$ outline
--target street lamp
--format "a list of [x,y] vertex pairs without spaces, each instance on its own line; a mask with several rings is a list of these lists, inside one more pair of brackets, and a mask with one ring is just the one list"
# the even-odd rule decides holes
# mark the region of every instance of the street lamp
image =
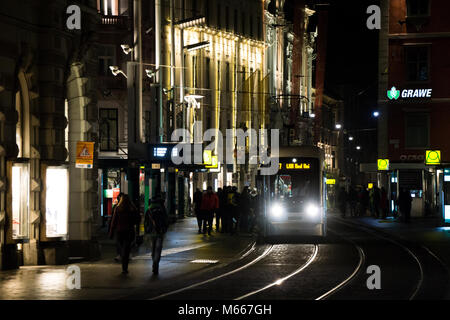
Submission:
[[353,136],[349,136],[348,140],[349,138],[349,141],[353,141],[354,140]]
[[342,125],[338,123],[338,124],[335,125],[335,128],[338,129],[338,130],[342,128]]
[[121,47],[124,53],[127,55],[131,52],[133,51],[133,47],[132,49],[128,44],[122,44]]
[[377,117],[381,114],[377,111],[374,111],[373,114],[374,117]]
[[362,148],[360,146],[356,146],[356,149],[359,150]]
[[113,75],[116,76],[120,73],[126,78],[128,78],[126,74],[120,69],[119,68],[118,66],[109,66],[110,69]]

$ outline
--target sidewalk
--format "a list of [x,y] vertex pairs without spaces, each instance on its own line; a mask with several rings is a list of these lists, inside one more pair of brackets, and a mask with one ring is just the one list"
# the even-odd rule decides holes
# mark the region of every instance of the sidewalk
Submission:
[[[194,272],[199,272],[214,265],[229,263],[244,251],[252,241],[251,235],[234,236],[213,232],[211,236],[197,234],[197,223],[195,218],[185,218],[170,226],[164,242],[161,262],[158,276],[153,276],[150,250],[145,243],[141,245],[139,252],[135,253],[130,263],[128,275],[121,275],[121,264],[113,260],[116,254],[114,241],[108,240],[102,240],[102,259],[94,262],[81,262],[76,264],[81,269],[81,290],[69,290],[66,285],[67,275],[66,270],[68,266],[24,266],[16,270],[0,271],[0,299],[116,299],[125,296],[134,290],[156,282],[179,278]],[[193,263],[192,260],[205,260],[200,263]],[[212,264],[212,260],[218,260],[217,264]]]

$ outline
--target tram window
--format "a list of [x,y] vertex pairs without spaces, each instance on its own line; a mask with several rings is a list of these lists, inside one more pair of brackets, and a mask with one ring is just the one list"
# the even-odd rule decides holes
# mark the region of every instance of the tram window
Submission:
[[[274,197],[286,200],[294,199],[301,200],[315,198],[319,198],[319,192],[318,183],[313,181],[310,177],[298,175],[292,175],[283,174],[279,175],[276,175],[274,183]],[[315,189],[318,192],[314,192]]]

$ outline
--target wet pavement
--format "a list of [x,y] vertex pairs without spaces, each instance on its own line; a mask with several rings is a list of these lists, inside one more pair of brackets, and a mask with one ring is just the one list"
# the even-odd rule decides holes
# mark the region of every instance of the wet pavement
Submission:
[[159,283],[175,281],[188,275],[200,273],[213,267],[225,265],[239,258],[253,241],[252,235],[232,235],[213,232],[211,236],[197,233],[197,223],[195,218],[186,218],[171,225],[165,238],[158,276],[153,276],[152,271],[151,249],[146,240],[140,247],[139,251],[134,253],[129,266],[129,274],[121,275],[121,264],[114,261],[115,253],[114,241],[108,240],[102,240],[102,259],[94,262],[82,262],[74,264],[80,267],[81,275],[81,289],[69,289],[66,284],[68,276],[66,272],[68,265],[58,266],[23,266],[16,270],[0,271],[0,299],[117,299],[131,295],[137,290],[141,290],[147,286],[151,287]]

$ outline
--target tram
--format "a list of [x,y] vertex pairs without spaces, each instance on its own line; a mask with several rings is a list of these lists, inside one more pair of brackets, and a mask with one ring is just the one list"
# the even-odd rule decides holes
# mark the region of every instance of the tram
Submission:
[[292,146],[290,147],[280,147],[279,154],[279,171],[273,175],[257,175],[257,182],[260,198],[261,235],[265,239],[271,236],[313,236],[326,237],[326,175],[324,171],[324,151],[316,146]]

